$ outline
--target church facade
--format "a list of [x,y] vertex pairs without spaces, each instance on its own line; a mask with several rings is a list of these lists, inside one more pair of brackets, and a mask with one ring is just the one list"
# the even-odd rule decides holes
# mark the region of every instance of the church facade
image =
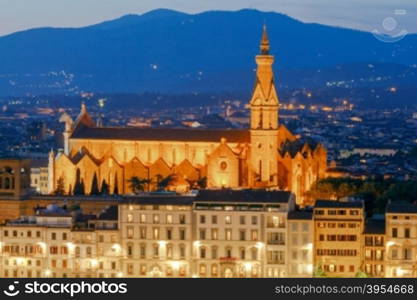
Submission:
[[75,189],[82,189],[86,195],[105,188],[107,193],[132,194],[130,180],[133,176],[149,181],[147,189],[151,190],[156,189],[162,178],[170,178],[169,186],[176,187],[193,186],[203,182],[206,188],[266,188],[292,191],[296,196],[297,204],[305,204],[305,194],[315,181],[326,176],[327,162],[327,153],[322,144],[303,143],[292,134],[283,124],[279,124],[279,102],[272,67],[275,58],[269,53],[270,47],[267,33],[264,27],[259,53],[256,57],[257,68],[255,85],[250,103],[250,129],[203,129],[120,128],[96,126],[83,103],[79,117],[74,121],[65,113],[60,120],[65,123],[64,140],[64,149],[56,153],[52,151],[49,158],[49,193],[55,193],[59,187],[64,194],[73,194]]

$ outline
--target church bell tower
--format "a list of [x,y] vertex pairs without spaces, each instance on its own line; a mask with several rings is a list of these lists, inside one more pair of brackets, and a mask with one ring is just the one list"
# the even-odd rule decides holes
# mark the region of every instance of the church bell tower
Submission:
[[273,186],[277,185],[278,152],[278,110],[279,102],[274,82],[274,77],[272,67],[275,57],[269,54],[270,46],[266,27],[264,24],[262,37],[260,45],[260,54],[256,56],[257,68],[255,85],[250,103],[250,112],[251,158],[252,180],[254,185],[263,186]]

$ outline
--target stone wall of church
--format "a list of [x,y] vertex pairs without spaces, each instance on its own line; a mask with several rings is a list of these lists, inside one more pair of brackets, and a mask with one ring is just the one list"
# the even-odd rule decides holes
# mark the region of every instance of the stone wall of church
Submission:
[[153,190],[157,188],[157,182],[162,178],[175,174],[190,182],[194,183],[200,179],[207,176],[208,187],[238,187],[240,183],[240,162],[237,155],[234,151],[241,152],[241,147],[236,144],[227,144],[228,151],[224,151],[224,143],[185,143],[162,141],[148,142],[124,141],[87,140],[70,140],[70,157],[60,152],[55,161],[54,192],[57,188],[59,180],[63,185],[65,194],[73,194],[81,185],[86,195],[98,190],[102,191],[104,186],[110,194],[116,193],[120,194],[131,193],[129,179],[135,176],[143,179],[147,179],[151,181],[146,190]]

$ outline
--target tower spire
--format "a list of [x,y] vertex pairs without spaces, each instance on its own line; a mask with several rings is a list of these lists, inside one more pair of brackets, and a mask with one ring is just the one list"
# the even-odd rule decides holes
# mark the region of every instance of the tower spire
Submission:
[[264,55],[269,55],[270,45],[267,30],[267,28],[265,24],[263,26],[263,30],[262,37],[260,45],[261,54]]

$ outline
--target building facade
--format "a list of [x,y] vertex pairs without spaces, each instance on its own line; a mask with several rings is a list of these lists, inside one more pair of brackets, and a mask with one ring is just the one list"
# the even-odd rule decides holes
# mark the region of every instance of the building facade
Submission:
[[364,227],[365,223],[364,205],[362,201],[341,201],[317,200],[314,209],[314,260],[316,269],[321,269],[328,277],[354,277],[363,271],[364,265],[363,248]]
[[133,176],[151,181],[148,188],[155,189],[162,178],[173,176],[193,188],[200,180],[205,179],[209,188],[254,188],[265,187],[291,191],[295,194],[298,204],[304,204],[305,194],[315,181],[326,176],[327,162],[327,151],[321,144],[305,143],[295,137],[283,124],[279,124],[279,102],[272,67],[275,58],[269,53],[270,47],[265,27],[260,47],[260,54],[256,56],[257,69],[255,85],[249,105],[250,109],[250,128],[246,129],[203,130],[197,129],[118,128],[96,126],[83,103],[79,117],[74,121],[65,113],[60,120],[65,123],[64,140],[64,150],[49,153],[49,194],[58,191],[68,194],[72,194],[81,187],[84,193],[88,194],[106,187],[109,193],[127,194],[132,192],[129,181]]
[[288,277],[296,278],[309,277],[415,277],[417,263],[415,225],[417,213],[417,205],[391,203],[386,210],[386,222],[380,215],[365,220],[363,203],[359,201],[329,201],[319,200],[313,210],[300,210],[296,208],[293,194],[283,191],[247,190],[201,190],[199,194],[175,195],[152,193],[140,196],[121,197],[118,203],[109,202],[103,211],[84,215],[77,204],[50,204],[45,208],[37,207],[33,215],[23,215],[0,226],[0,277],[96,277],[101,278],[124,277],[153,277],[252,278],[267,277],[271,278]]
[[[288,214],[295,209],[294,194],[282,191],[268,192],[261,190],[251,191],[215,190],[213,191],[201,191],[199,195],[179,196],[148,195],[140,198],[134,197],[125,200],[117,206],[110,206],[103,213],[96,215],[81,215],[74,211],[69,212],[56,205],[50,205],[45,209],[38,209],[36,215],[24,216],[3,225],[0,232],[1,254],[0,275],[6,277],[243,277],[290,277],[288,266],[288,242],[289,230]],[[305,227],[299,227],[304,233]]]
[[291,277],[311,277],[314,271],[313,252],[314,224],[312,211],[291,211],[288,216],[288,236],[288,275]]
[[417,205],[392,203],[388,205],[386,215],[386,263],[386,277],[404,277],[415,278],[417,275]]

